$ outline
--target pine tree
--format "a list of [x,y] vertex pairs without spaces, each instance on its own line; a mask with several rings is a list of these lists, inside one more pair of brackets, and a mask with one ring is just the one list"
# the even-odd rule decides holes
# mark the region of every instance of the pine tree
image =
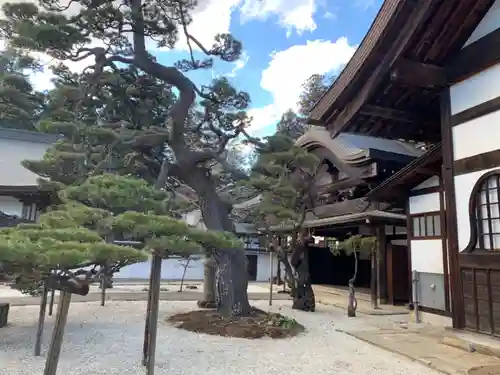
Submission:
[[[166,118],[155,126],[148,120],[140,123],[140,128],[134,128],[133,122],[110,121],[109,117],[101,124],[99,115],[97,132],[85,136],[92,143],[96,137],[108,138],[108,144],[100,146],[83,142],[86,157],[70,158],[80,151],[70,147],[65,163],[74,164],[84,176],[86,169],[98,170],[103,167],[108,170],[125,166],[142,178],[156,178],[154,182],[157,189],[164,188],[170,177],[195,189],[206,226],[210,229],[222,232],[232,231],[233,227],[230,217],[231,205],[218,194],[217,187],[223,176],[230,175],[235,179],[247,178],[246,174],[226,161],[226,147],[231,140],[243,136],[248,138],[244,128],[250,123],[246,113],[250,100],[248,94],[236,90],[226,78],[218,79],[203,87],[197,87],[185,72],[210,68],[215,57],[228,62],[235,62],[241,56],[242,44],[229,34],[218,35],[212,47],[207,49],[189,31],[191,13],[197,2],[189,0],[148,1],[140,0],[105,2],[79,2],[73,13],[65,13],[63,1],[43,1],[37,3],[9,3],[4,6],[5,19],[0,21],[0,28],[13,46],[44,52],[59,60],[81,61],[86,57],[95,57],[95,64],[87,68],[82,76],[84,89],[74,93],[71,119],[60,120],[59,126],[66,128],[63,133],[72,139],[71,122],[79,129],[95,119],[96,112],[84,112],[96,101],[103,102],[107,97],[96,99],[100,94],[107,94],[101,88],[106,79],[123,69],[129,69],[144,77],[146,85],[138,85],[139,93],[153,100],[167,91],[146,90],[160,82],[163,90],[175,89],[177,93],[170,108],[165,107]],[[241,247],[231,248],[218,248],[216,256],[219,311],[227,315],[245,315],[251,312],[247,291],[246,259]],[[180,30],[192,51],[195,47],[208,58],[198,59],[199,54],[192,53],[172,66],[163,65],[152,56],[147,41],[156,41],[159,47],[174,48]],[[128,99],[130,92],[124,92],[116,103],[105,102],[97,112],[109,115],[108,107],[119,109],[116,113],[119,118],[133,113],[138,104]],[[99,39],[106,47],[93,47],[91,41]],[[132,94],[136,92],[133,85],[127,85]]]
[[298,110],[300,117],[306,118],[309,116],[309,112],[313,107],[321,98],[326,92],[330,86],[333,82],[333,77],[323,74],[313,74],[303,83],[302,88],[302,92],[299,98],[298,105],[299,110]]
[[348,255],[353,255],[354,261],[354,270],[353,275],[349,281],[349,291],[348,314],[349,317],[354,317],[356,316],[355,312],[357,307],[357,301],[355,297],[355,290],[354,286],[357,277],[359,257],[357,253],[368,253],[371,260],[371,292],[372,307],[376,309],[378,306],[376,291],[376,256],[377,238],[372,236],[353,235],[342,241],[337,243],[335,247],[331,247],[331,250],[334,255],[338,255],[341,249]]
[[284,135],[296,140],[306,132],[309,127],[306,122],[306,119],[297,115],[294,111],[288,109],[281,117],[277,125],[277,132]]
[[[242,247],[241,243],[230,233],[211,232],[191,228],[184,222],[174,218],[170,214],[169,196],[166,192],[157,190],[143,180],[131,177],[105,174],[89,178],[80,184],[67,187],[59,192],[61,204],[48,212],[41,215],[39,224],[21,224],[13,228],[2,229],[0,233],[0,259],[7,273],[16,277],[16,282],[14,286],[26,292],[36,292],[46,279],[53,274],[70,277],[85,275],[90,282],[104,270],[114,272],[125,266],[146,259],[148,254],[155,253],[164,258],[209,252],[223,246]],[[114,240],[131,241],[142,243],[141,249],[113,244]]]
[[[313,154],[309,153],[303,148],[295,146],[293,139],[279,133],[267,138],[267,142],[258,148],[257,162],[253,169],[250,180],[244,183],[260,194],[261,200],[257,205],[250,207],[248,217],[254,220],[259,228],[263,231],[268,240],[268,245],[271,250],[276,252],[279,260],[284,265],[288,280],[292,281],[291,285],[294,308],[309,311],[314,311],[315,303],[308,270],[307,251],[308,239],[303,227],[307,212],[313,207],[314,198],[312,194],[315,174],[319,160]],[[291,235],[292,239],[289,245],[282,243],[278,245],[272,237],[276,235]]]
[[0,53],[0,127],[21,129],[22,130],[36,130],[36,123],[42,111],[44,102],[44,94],[35,92],[29,80],[28,73],[39,72],[42,68],[40,64],[33,58],[20,51],[12,49],[8,49]]
[[314,74],[303,83],[301,93],[297,104],[298,108],[297,111],[290,109],[283,113],[277,125],[277,132],[296,140],[305,133],[311,127],[308,123],[309,112],[316,103],[326,92],[333,80],[330,76],[319,74]]

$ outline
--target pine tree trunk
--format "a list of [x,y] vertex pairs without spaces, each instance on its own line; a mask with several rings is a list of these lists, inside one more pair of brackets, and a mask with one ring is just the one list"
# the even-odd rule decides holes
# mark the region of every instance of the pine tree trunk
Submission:
[[7,303],[0,303],[0,328],[5,327],[7,324],[8,320],[8,316],[10,305]]
[[282,281],[281,274],[281,264],[278,260],[277,265],[277,271],[276,276],[277,274],[276,278],[277,280],[276,284],[278,285],[281,285]]
[[[212,284],[212,276],[215,270],[215,280],[216,290],[215,303],[218,312],[225,316],[241,316],[249,314],[251,310],[247,295],[248,280],[246,258],[243,249],[219,249],[212,255],[216,263],[216,269],[206,266],[205,271],[207,276],[204,280],[204,290],[209,291]],[[196,167],[188,169],[190,173],[182,178],[197,192],[199,205],[205,225],[208,230],[233,232],[233,223],[229,217],[232,207],[221,199],[217,193],[214,182],[205,168]]]
[[292,308],[304,311],[315,312],[315,297],[312,285],[309,271],[308,250],[304,245],[299,244],[298,246],[303,246],[301,259],[297,262],[292,263],[295,269],[297,275],[296,278],[296,290],[293,296],[293,303]]
[[241,270],[246,268],[246,258],[244,252],[239,249],[233,250],[220,250],[215,258],[218,264],[216,275],[216,299],[217,309],[219,313],[226,317],[239,316],[244,316],[249,314],[251,310],[247,294],[248,280],[246,272],[241,272]]
[[354,264],[354,272],[352,277],[349,281],[348,283],[349,289],[348,306],[347,311],[348,317],[356,317],[357,301],[356,297],[355,296],[355,287],[354,285],[356,281],[358,268],[358,258],[356,250],[353,250]]
[[206,257],[204,261],[204,275],[203,296],[203,300],[198,301],[198,306],[202,308],[216,308],[216,296],[215,285],[216,263],[212,257]]

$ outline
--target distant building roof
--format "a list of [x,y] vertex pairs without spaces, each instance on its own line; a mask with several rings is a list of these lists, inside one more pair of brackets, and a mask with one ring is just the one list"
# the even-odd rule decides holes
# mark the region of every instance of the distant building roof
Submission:
[[353,165],[364,162],[369,159],[394,159],[395,157],[402,162],[409,162],[421,156],[424,152],[417,147],[414,143],[409,143],[402,141],[351,133],[340,133],[337,137],[333,138],[328,130],[323,127],[313,127],[297,140],[296,145],[303,147],[317,146],[326,148],[342,162]]
[[338,148],[342,151],[347,158],[351,157],[368,150],[372,149],[415,157],[422,156],[423,152],[415,147],[415,145],[401,141],[382,138],[350,133],[340,133],[338,136],[332,139],[333,142],[338,144]]
[[323,127],[316,126],[310,129],[301,137],[297,141],[297,146],[305,146],[309,143],[315,141],[334,152],[339,157],[345,160],[354,159],[369,150],[377,150],[396,154],[409,156],[415,158],[420,157],[424,152],[417,148],[415,144],[396,140],[376,137],[372,137],[368,135],[349,133],[340,133],[337,137],[333,138],[328,130]]
[[[369,199],[378,200],[388,200],[392,199],[398,194],[409,190],[436,174],[440,172],[440,166],[442,163],[442,144],[440,142],[427,150],[423,155],[395,173],[369,192],[366,196]],[[429,169],[429,166],[435,167]]]

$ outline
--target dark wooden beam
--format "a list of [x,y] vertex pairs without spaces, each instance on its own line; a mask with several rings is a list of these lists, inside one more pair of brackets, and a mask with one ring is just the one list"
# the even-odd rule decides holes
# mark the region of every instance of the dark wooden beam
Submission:
[[500,29],[497,29],[460,50],[447,66],[447,73],[450,83],[455,83],[465,79],[500,62]]
[[390,79],[395,82],[404,85],[412,87],[429,88],[439,88],[447,85],[447,77],[445,68],[433,65],[413,61],[406,59],[399,59],[390,73]]
[[454,169],[455,175],[459,175],[476,172],[497,167],[500,165],[500,150],[495,150],[487,152],[468,157],[454,161]]
[[345,106],[330,126],[333,135],[337,135],[360,110],[374,92],[381,81],[387,74],[404,50],[415,32],[425,19],[437,1],[429,0],[423,2],[413,9],[399,35],[390,48],[386,52],[360,91],[349,104]]
[[416,114],[394,109],[388,108],[383,107],[375,105],[365,105],[360,109],[360,113],[364,115],[372,116],[395,121],[397,122],[412,123],[418,123],[422,121],[422,117]]

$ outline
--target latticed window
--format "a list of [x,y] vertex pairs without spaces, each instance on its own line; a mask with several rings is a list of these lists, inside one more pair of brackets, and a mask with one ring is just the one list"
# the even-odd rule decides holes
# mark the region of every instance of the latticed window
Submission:
[[481,184],[476,201],[477,229],[478,238],[476,247],[481,249],[490,250],[500,250],[500,174],[495,174],[490,176]]

